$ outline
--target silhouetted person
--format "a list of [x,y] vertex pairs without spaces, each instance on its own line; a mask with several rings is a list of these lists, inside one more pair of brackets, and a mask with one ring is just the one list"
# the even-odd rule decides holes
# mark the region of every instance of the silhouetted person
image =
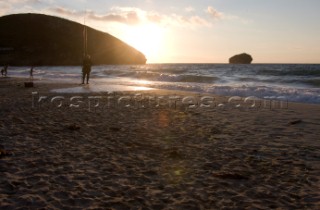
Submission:
[[6,66],[3,68],[3,74],[6,78],[7,74],[8,65],[4,65]]
[[86,55],[83,61],[82,74],[83,72],[82,80],[82,84],[84,84],[86,78],[86,83],[88,84],[90,76],[91,69],[92,63],[90,57],[90,55]]
[[34,67],[32,66],[30,70],[30,78],[33,78],[33,71]]
[[2,67],[1,72],[2,78],[4,75],[4,67],[3,69]]

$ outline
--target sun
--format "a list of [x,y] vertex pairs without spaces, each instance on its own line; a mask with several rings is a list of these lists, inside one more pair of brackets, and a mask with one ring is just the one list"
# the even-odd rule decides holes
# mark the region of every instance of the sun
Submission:
[[148,62],[154,62],[160,60],[160,52],[163,45],[164,33],[164,29],[154,24],[143,24],[145,25],[141,25],[130,27],[128,30],[126,37],[126,42],[133,47],[143,53],[146,57]]

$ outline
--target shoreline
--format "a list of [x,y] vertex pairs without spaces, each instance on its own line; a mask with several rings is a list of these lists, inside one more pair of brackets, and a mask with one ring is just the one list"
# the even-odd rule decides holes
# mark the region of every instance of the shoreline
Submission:
[[[132,209],[136,208],[159,209],[225,209],[229,208],[242,209],[269,209],[273,208],[296,209],[317,209],[320,205],[320,192],[318,188],[320,181],[320,144],[319,139],[320,117],[315,113],[320,113],[320,105],[294,103],[290,103],[287,109],[213,109],[208,108],[186,109],[184,104],[175,109],[167,106],[159,107],[143,107],[138,103],[139,107],[128,107],[126,103],[109,109],[89,111],[87,106],[70,107],[70,99],[75,94],[51,93],[51,89],[76,87],[76,84],[55,84],[35,82],[35,88],[26,88],[22,85],[25,79],[0,80],[1,111],[0,132],[0,149],[8,153],[0,157],[0,168],[3,176],[0,182],[0,201],[2,209],[27,208],[77,209],[89,208],[100,209]],[[184,97],[199,97],[197,93],[161,90],[143,91],[143,93],[158,97],[175,94]],[[48,96],[42,107],[32,107],[32,92],[38,92],[40,96]],[[62,96],[67,102],[59,110],[60,100],[51,102],[54,96]],[[133,96],[141,91],[116,92],[119,97],[128,95]],[[104,93],[100,94],[83,93],[75,95],[80,97],[99,96],[109,96]],[[213,98],[218,102],[224,101],[227,97],[202,94]],[[81,105],[78,100],[72,105]],[[37,95],[36,102],[40,99]]]
[[[246,68],[239,66],[226,67],[204,66],[203,73],[198,74],[196,69],[203,69],[199,66],[172,66],[168,64],[163,66],[158,66],[155,64],[148,67],[138,66],[96,66],[92,73],[92,81],[95,85],[93,88],[97,90],[107,88],[105,84],[142,86],[160,89],[168,89],[182,91],[194,91],[203,94],[227,95],[231,96],[238,95],[243,97],[248,96],[254,96],[262,98],[272,97],[276,100],[287,100],[300,103],[320,104],[319,97],[319,88],[318,74],[319,66],[312,67],[312,66],[301,67],[297,66],[280,66],[273,68],[265,67],[253,68],[250,71]],[[72,79],[76,84],[80,80],[81,68],[79,67],[40,67],[36,73],[40,78],[55,79],[60,82],[70,82]],[[17,70],[16,75],[13,71],[12,75],[20,76],[24,75],[23,71]],[[254,71],[261,77],[260,79],[253,76]],[[308,73],[313,76],[309,78],[308,76],[300,77]],[[120,91],[119,86],[114,89]]]
[[[98,84],[94,83],[89,85],[83,85],[79,83],[75,83],[74,81],[65,82],[67,81],[55,81],[55,79],[42,79],[37,78],[35,79],[31,79],[28,77],[0,77],[0,82],[2,79],[6,80],[10,80],[18,86],[23,87],[23,82],[35,82],[35,88],[39,88],[48,92],[52,92],[64,94],[86,94],[91,93],[91,95],[117,92],[118,93],[133,93],[141,91],[143,93],[149,92],[160,93],[166,95],[179,95],[183,96],[187,95],[196,96],[194,95],[203,96],[211,96],[220,100],[223,99],[228,99],[234,97],[238,97],[242,100],[253,97],[260,101],[282,101],[289,104],[296,104],[316,106],[320,105],[320,104],[316,103],[304,102],[298,102],[286,100],[282,100],[275,98],[261,98],[253,96],[247,96],[249,97],[241,96],[221,95],[205,92],[189,91],[181,90],[165,89],[151,88],[143,86],[143,83],[141,86],[110,84],[112,85],[106,84],[107,85]],[[76,91],[72,91],[73,87]],[[93,87],[98,86],[98,89]],[[91,85],[93,88],[89,89]],[[81,90],[76,90],[79,88]]]

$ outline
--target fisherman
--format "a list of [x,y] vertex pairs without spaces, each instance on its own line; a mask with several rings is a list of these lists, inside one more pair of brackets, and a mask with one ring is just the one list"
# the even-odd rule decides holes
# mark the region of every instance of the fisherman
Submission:
[[33,71],[34,67],[32,66],[30,70],[30,78],[33,79]]
[[82,73],[83,74],[82,77],[82,84],[84,84],[86,78],[86,84],[90,84],[88,83],[89,81],[90,75],[92,63],[91,60],[90,55],[87,54],[84,58],[83,62]]
[[1,70],[2,76],[5,76],[6,78],[7,74],[8,65],[5,65],[3,69]]

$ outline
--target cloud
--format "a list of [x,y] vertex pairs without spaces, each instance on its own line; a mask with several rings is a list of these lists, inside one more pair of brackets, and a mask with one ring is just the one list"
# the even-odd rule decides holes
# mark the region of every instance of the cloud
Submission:
[[73,16],[81,16],[79,15],[83,16],[84,14],[84,12],[80,12],[73,10],[69,10],[65,8],[59,7],[56,7],[52,8],[47,9],[52,12],[60,15]]
[[186,27],[193,26],[209,26],[212,24],[206,20],[198,16],[193,16],[189,17],[187,16],[183,16],[174,14],[172,15],[167,17],[167,18],[166,22],[171,25],[174,25],[183,27],[188,26]]
[[[217,10],[213,6],[208,6],[204,12],[200,13],[196,13],[194,8],[190,6],[184,8],[184,12],[182,14],[168,13],[161,13],[157,11],[149,11],[134,7],[113,7],[103,13],[98,13],[95,11],[74,10],[66,7],[56,6],[54,7],[50,6],[54,0],[8,0],[5,3],[0,1],[0,14],[4,14],[22,12],[33,12],[46,14],[59,16],[79,22],[83,22],[84,17],[88,20],[99,22],[98,24],[106,24],[110,23],[121,24],[131,26],[142,24],[157,24],[166,27],[194,28],[199,27],[210,27],[215,23],[211,20],[234,20],[244,22],[244,20],[236,16],[225,14]],[[41,2],[42,9],[32,6],[32,4],[36,4]],[[23,3],[20,8],[18,3]],[[28,4],[24,3],[28,2]]]
[[185,10],[187,12],[192,12],[196,10],[192,7],[190,6],[188,7],[186,7]]
[[93,20],[103,21],[112,22],[116,22],[125,24],[130,25],[136,25],[140,23],[141,21],[139,16],[137,12],[134,11],[130,11],[122,14],[114,14],[98,15],[92,12],[90,13],[88,17]]
[[218,11],[214,8],[210,6],[208,6],[207,11],[208,14],[215,19],[222,19],[224,16],[224,14]]
[[57,7],[53,8],[49,8],[48,11],[53,12],[51,13],[58,14],[63,16],[67,16],[75,18],[81,18],[85,17],[89,19],[97,21],[112,22],[116,22],[129,25],[134,25],[138,24],[142,21],[141,20],[137,11],[135,10],[120,10],[116,8],[112,8],[110,13],[102,14],[98,14],[92,11],[79,11],[71,10],[64,8],[60,7]]
[[10,9],[11,8],[10,5],[5,2],[0,2],[0,16],[7,14],[7,13]]
[[1,1],[0,4],[0,15],[6,15],[18,13],[24,13],[29,12],[27,13],[38,12],[39,10],[40,9],[35,9],[35,6],[42,6],[42,7],[46,4],[54,0],[7,0],[5,1]]
[[135,11],[129,11],[121,13],[122,14],[113,13],[103,14],[105,15],[97,14],[92,11],[79,11],[71,10],[64,8],[60,7],[56,7],[54,8],[49,8],[49,11],[59,15],[66,16],[76,17],[81,18],[85,17],[92,20],[110,22],[115,22],[122,23],[130,25],[139,23],[140,21],[138,15]]
[[[190,12],[190,14],[161,13],[157,11],[149,11],[134,7],[113,7],[103,13],[98,13],[95,11],[88,11],[71,9],[67,7],[58,6],[52,6],[55,1],[53,0],[7,0],[6,3],[0,1],[0,14],[31,12],[59,16],[79,22],[83,22],[84,17],[88,20],[99,22],[121,24],[131,26],[142,24],[144,23],[149,24],[157,24],[166,27],[174,26],[175,27],[210,27],[212,24],[208,18],[204,17],[203,14],[195,14],[195,9],[190,6],[185,8],[185,11]],[[33,7],[33,4],[38,4],[42,6]],[[215,10],[207,9],[211,12]],[[216,15],[221,14],[217,12]]]
[[227,14],[217,11],[216,9],[211,6],[208,6],[206,13],[208,13],[213,19],[218,20],[228,20],[241,22],[243,24],[248,24],[252,22],[251,20],[248,20],[235,15]]
[[210,23],[206,20],[198,16],[193,16],[189,18],[191,24],[203,25],[210,26]]
[[29,4],[38,3],[42,3],[42,0],[7,0],[6,2],[10,4]]
[[[82,22],[84,17],[88,20],[107,23],[113,23],[127,25],[131,26],[145,23],[158,24],[167,27],[171,26],[176,27],[192,28],[197,27],[210,27],[215,23],[211,20],[235,20],[244,22],[246,21],[236,16],[228,15],[221,12],[209,5],[203,13],[196,14],[194,7],[189,6],[183,9],[185,14],[164,13],[160,13],[157,11],[149,11],[134,7],[112,7],[104,13],[98,13],[94,11],[75,10],[59,6],[52,7],[54,0],[9,0],[0,2],[0,14],[4,15],[5,14],[13,13],[32,12],[60,16],[76,21]],[[32,6],[35,4],[40,4],[36,7]],[[208,17],[208,13],[209,15],[211,18]]]
[[174,14],[167,15],[158,13],[153,11],[148,11],[142,10],[138,8],[124,7],[114,7],[104,14],[98,14],[92,11],[82,12],[71,10],[65,8],[59,7],[49,8],[48,11],[57,15],[70,17],[79,19],[85,16],[91,20],[98,21],[119,23],[129,25],[137,25],[143,23],[149,23],[160,24],[166,26],[172,26],[172,25],[181,27],[198,26],[209,26],[212,24],[205,19],[198,16],[185,16]]
[[151,22],[160,24],[165,18],[161,15],[156,13],[151,13],[153,12],[149,13],[146,15],[147,20]]

